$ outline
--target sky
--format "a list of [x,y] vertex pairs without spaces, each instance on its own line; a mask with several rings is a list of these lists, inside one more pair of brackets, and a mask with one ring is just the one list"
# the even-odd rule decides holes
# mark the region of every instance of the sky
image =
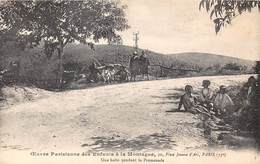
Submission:
[[235,18],[230,26],[225,27],[216,35],[214,28],[214,24],[210,19],[206,11],[199,11],[199,4],[200,0],[121,0],[123,4],[127,4],[128,7],[126,11],[128,22],[131,28],[121,33],[124,45],[134,46],[133,33],[139,31],[139,47],[161,53],[168,54],[183,52],[203,52],[212,53],[246,59],[256,60],[260,60],[260,13],[256,10],[250,13],[245,13]]

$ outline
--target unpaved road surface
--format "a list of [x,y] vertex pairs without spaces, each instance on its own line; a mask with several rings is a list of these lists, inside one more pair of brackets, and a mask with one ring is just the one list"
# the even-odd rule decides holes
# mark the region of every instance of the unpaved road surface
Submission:
[[241,82],[245,82],[248,76],[220,76],[218,77],[205,77],[187,78],[153,81],[148,81],[111,85],[93,88],[56,93],[50,94],[46,97],[32,102],[25,102],[0,111],[1,122],[0,127],[1,152],[22,150],[29,151],[49,151],[47,150],[85,151],[89,150],[98,151],[128,150],[132,151],[139,150],[190,150],[200,148],[207,148],[209,142],[204,138],[202,129],[198,128],[197,125],[200,121],[196,116],[188,113],[176,112],[165,112],[177,108],[179,95],[183,94],[183,87],[187,84],[191,84],[197,91],[201,86],[202,79],[208,79],[212,81],[211,87],[215,89],[220,85],[233,85]]

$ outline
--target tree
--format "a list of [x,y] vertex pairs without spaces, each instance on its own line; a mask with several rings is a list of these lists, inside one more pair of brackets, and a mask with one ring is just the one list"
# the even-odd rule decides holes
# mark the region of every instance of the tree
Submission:
[[107,44],[112,45],[122,45],[123,43],[123,41],[121,37],[115,37],[107,42],[109,43]]
[[213,21],[215,25],[215,29],[216,33],[218,33],[222,27],[226,26],[227,24],[231,24],[232,20],[239,15],[240,15],[245,12],[251,12],[253,8],[258,8],[259,12],[260,10],[260,1],[258,0],[201,0],[199,7],[200,11],[202,8],[205,9],[209,14],[210,12],[210,19],[213,19]]
[[47,57],[51,57],[54,52],[56,51],[58,55],[60,63],[59,64],[59,80],[62,85],[62,74],[63,70],[62,65],[62,60],[64,52],[64,47],[68,44],[77,41],[88,45],[93,49],[93,43],[86,40],[92,40],[97,43],[101,39],[107,39],[109,42],[115,38],[121,37],[116,32],[122,31],[128,28],[127,20],[125,14],[126,6],[122,5],[117,1],[111,0],[81,0],[77,1],[59,0],[49,0],[45,1],[39,0],[28,0],[26,1],[10,0],[1,2],[0,9],[0,33],[7,33],[11,31],[15,31],[16,41],[24,48],[32,48],[44,43],[44,51]]
[[[201,0],[200,4],[199,5],[199,9],[204,8],[208,12],[210,12],[210,19],[212,19],[215,24],[215,30],[217,34],[220,31],[221,27],[225,26],[227,24],[231,24],[231,22],[236,16],[240,15],[245,12],[250,12],[254,8],[258,8],[259,12],[260,10],[260,1],[258,0]],[[254,136],[259,150],[260,148],[260,101],[257,101],[252,104],[253,111],[254,111],[253,115],[254,119],[253,126],[254,124]],[[260,61],[256,61],[256,65],[254,68],[257,75],[257,85],[256,85],[254,98],[255,100],[259,100],[260,96],[260,76],[259,72],[260,68]]]

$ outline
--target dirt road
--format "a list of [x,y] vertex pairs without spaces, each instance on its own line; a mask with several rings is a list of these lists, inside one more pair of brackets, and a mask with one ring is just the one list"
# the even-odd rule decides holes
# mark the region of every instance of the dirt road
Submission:
[[179,96],[183,93],[182,88],[187,84],[191,84],[197,91],[203,79],[210,79],[212,82],[211,88],[216,89],[220,84],[229,85],[245,81],[248,76],[220,76],[218,77],[203,77],[137,82],[105,86],[87,89],[69,91],[60,93],[54,93],[45,98],[36,101],[23,103],[0,111],[1,123],[0,128],[1,138],[1,151],[22,150],[38,151],[57,150],[76,151],[85,150],[103,151],[122,150],[156,150],[160,149],[183,150],[201,148],[206,148],[208,144],[201,129],[196,126],[200,121],[194,115],[187,113],[169,113],[165,111],[177,108]]

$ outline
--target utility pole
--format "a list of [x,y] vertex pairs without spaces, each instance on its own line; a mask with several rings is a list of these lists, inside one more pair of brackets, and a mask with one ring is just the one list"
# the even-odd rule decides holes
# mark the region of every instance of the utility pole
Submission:
[[137,51],[138,47],[139,33],[139,32],[138,30],[138,32],[134,32],[133,35],[134,45],[134,47]]

